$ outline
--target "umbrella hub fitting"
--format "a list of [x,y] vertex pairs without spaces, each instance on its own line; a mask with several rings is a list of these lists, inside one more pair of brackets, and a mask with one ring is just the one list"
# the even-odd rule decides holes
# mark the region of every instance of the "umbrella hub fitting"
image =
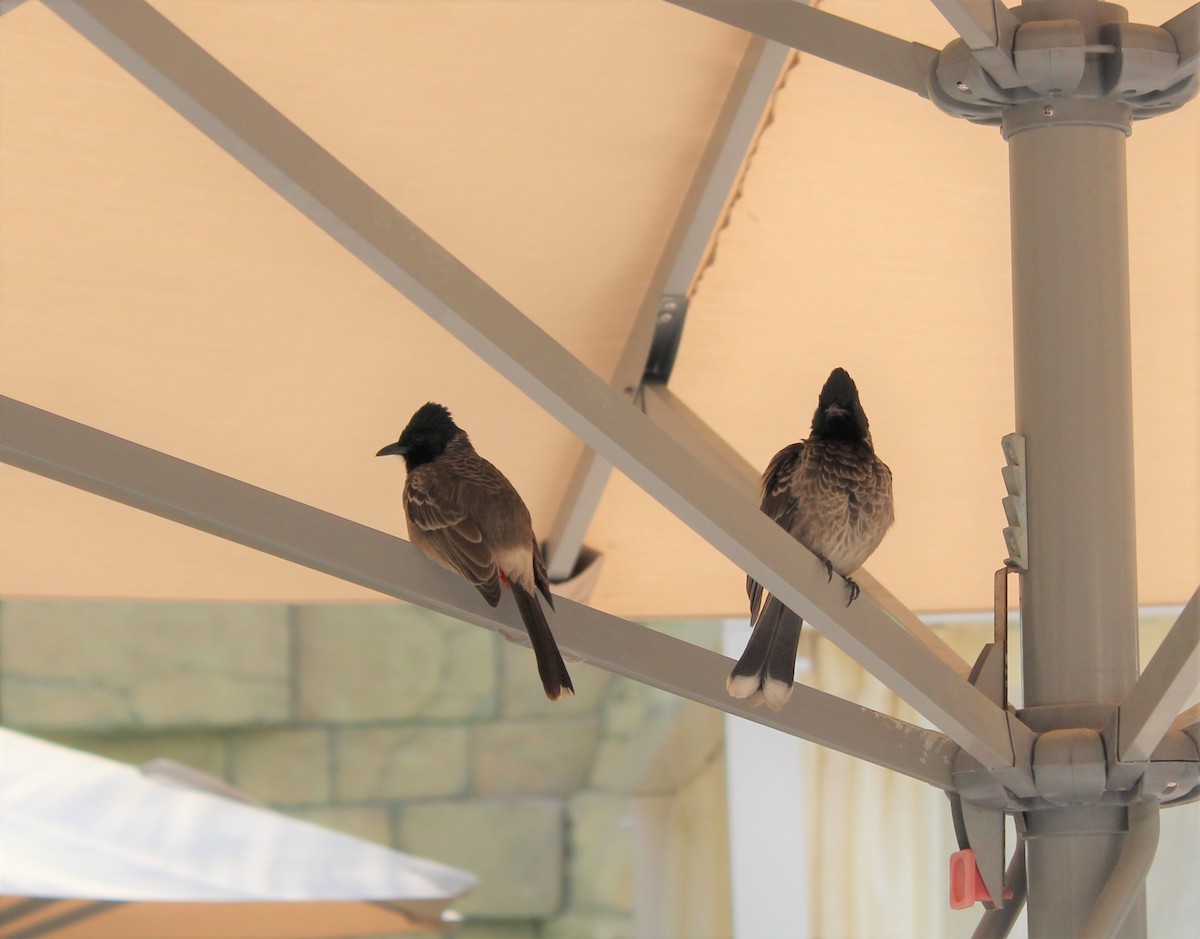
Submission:
[[1193,7],[1160,26],[1129,23],[1127,9],[1116,4],[1089,0],[1042,0],[1013,7],[1011,29],[1000,29],[996,47],[973,50],[963,38],[952,42],[939,54],[929,81],[930,99],[947,113],[977,123],[1002,126],[1005,138],[1018,131],[1055,124],[1082,124],[1114,127],[1129,134],[1131,120],[1147,118],[1179,108],[1200,91],[1197,69],[1200,64],[1200,15]]

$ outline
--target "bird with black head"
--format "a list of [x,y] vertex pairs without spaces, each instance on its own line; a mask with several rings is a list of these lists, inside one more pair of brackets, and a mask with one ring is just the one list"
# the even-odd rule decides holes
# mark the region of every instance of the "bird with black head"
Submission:
[[502,587],[507,587],[514,597],[531,642],[544,691],[552,701],[575,690],[538,598],[539,592],[553,610],[553,606],[544,560],[533,532],[530,513],[517,491],[499,470],[475,451],[466,433],[457,426],[447,408],[431,401],[416,411],[396,442],[379,449],[377,456],[400,455],[404,460],[407,472],[402,501],[410,539],[428,558],[466,578],[493,608],[499,604]]
[[[878,547],[894,519],[891,470],[875,454],[867,419],[854,381],[844,369],[835,367],[822,388],[808,438],[781,449],[769,463],[762,480],[760,509],[822,561],[830,579],[836,571],[842,578],[848,590],[848,604],[858,597],[859,588],[851,576]],[[771,594],[763,604],[763,587],[750,577],[746,578],[753,634],[726,682],[729,695],[780,710],[791,696],[802,619]]]

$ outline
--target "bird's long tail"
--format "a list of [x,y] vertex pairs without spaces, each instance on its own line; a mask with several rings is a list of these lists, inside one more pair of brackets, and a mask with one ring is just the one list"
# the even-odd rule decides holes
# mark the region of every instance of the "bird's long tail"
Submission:
[[736,698],[750,699],[752,706],[764,702],[773,710],[781,710],[792,694],[796,657],[803,620],[771,595],[754,625],[751,636],[741,657],[732,670],[727,681],[727,693]]
[[562,657],[537,598],[515,581],[510,581],[510,586],[530,638],[537,663],[538,670],[547,698],[557,700],[565,693],[574,694],[574,688]]

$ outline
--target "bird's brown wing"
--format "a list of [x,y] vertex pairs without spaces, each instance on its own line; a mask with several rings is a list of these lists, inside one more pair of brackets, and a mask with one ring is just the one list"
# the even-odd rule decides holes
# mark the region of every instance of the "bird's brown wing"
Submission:
[[[773,457],[763,475],[760,510],[783,528],[790,531],[794,525],[798,508],[792,484],[794,475],[798,470],[803,456],[804,441],[784,447]],[[752,578],[747,576],[747,591],[750,602],[751,621],[757,620],[763,593],[763,587]]]
[[469,512],[461,481],[442,465],[435,462],[417,467],[409,473],[404,492],[404,508],[414,542],[429,554],[431,547],[446,565],[457,571],[478,589],[492,607],[498,604],[501,590],[499,573],[492,551]]

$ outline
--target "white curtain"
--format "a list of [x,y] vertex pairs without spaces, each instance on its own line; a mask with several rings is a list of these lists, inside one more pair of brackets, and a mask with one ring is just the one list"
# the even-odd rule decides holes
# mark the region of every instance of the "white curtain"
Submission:
[[[807,788],[807,818],[812,825],[808,840],[811,910],[810,935],[824,939],[867,937],[874,939],[928,939],[946,934],[948,854],[955,849],[946,795],[920,782],[855,758],[808,743],[802,749],[806,777],[815,783]],[[812,667],[800,679],[820,689],[914,724],[920,721],[915,711],[834,646],[810,633],[807,642]]]

